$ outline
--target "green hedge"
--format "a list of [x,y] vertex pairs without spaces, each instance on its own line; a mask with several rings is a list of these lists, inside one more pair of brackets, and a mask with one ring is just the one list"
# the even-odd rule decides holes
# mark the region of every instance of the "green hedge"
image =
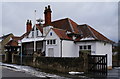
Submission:
[[[76,71],[86,71],[84,69],[86,68],[82,65],[84,65],[84,62],[83,58],[78,57],[76,58],[72,58],[64,57],[66,58],[56,57],[37,57],[35,62],[33,62],[33,59],[35,59],[31,56],[25,56],[21,57],[23,58],[23,64],[26,65],[32,66],[35,67],[46,70],[53,71],[63,72]],[[14,58],[14,62],[12,63],[20,64],[20,56],[15,55]]]

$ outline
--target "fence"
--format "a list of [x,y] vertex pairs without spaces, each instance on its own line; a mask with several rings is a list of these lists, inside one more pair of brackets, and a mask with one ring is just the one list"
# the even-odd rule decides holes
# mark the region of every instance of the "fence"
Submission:
[[107,76],[107,55],[88,55],[88,72],[90,73],[94,73],[96,75],[102,75],[103,77],[103,75],[106,76]]

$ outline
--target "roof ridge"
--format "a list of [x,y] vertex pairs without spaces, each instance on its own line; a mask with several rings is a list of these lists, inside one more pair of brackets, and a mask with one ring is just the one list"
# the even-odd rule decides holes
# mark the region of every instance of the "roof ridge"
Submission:
[[62,18],[64,19],[59,19],[51,22],[58,22],[56,21],[66,20],[70,18]]
[[55,27],[51,29],[56,29],[65,31],[68,31],[63,29],[57,28],[56,28]]

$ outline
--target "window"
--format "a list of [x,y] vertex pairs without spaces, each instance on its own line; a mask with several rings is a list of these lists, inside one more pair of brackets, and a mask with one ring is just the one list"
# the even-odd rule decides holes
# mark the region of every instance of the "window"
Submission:
[[84,49],[86,49],[86,46],[84,46]]
[[56,44],[56,40],[55,39],[53,40],[47,40],[47,45],[55,45]]
[[50,36],[52,36],[52,32],[50,32]]
[[80,48],[78,49],[83,50],[91,50],[91,45],[83,45],[78,47]]
[[53,40],[53,44],[56,44],[56,40]]
[[50,40],[50,44],[52,44],[52,40]]
[[88,50],[91,50],[91,45],[88,45]]
[[32,37],[34,37],[34,31],[32,31]]
[[47,40],[47,44],[49,44],[49,40]]
[[80,46],[80,49],[82,49],[82,46]]

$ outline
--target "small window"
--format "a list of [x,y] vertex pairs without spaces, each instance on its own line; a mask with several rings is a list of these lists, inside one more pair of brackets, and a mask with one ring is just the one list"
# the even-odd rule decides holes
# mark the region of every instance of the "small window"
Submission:
[[88,45],[88,49],[90,50],[91,49],[91,45]]
[[52,32],[50,32],[50,36],[52,36]]
[[47,40],[47,44],[49,45],[49,40]]
[[80,49],[82,49],[82,46],[80,46]]
[[34,37],[34,31],[32,31],[32,37]]
[[56,44],[56,40],[53,40],[53,44]]
[[86,49],[86,46],[84,46],[84,49]]
[[52,40],[50,40],[50,44],[52,44]]

